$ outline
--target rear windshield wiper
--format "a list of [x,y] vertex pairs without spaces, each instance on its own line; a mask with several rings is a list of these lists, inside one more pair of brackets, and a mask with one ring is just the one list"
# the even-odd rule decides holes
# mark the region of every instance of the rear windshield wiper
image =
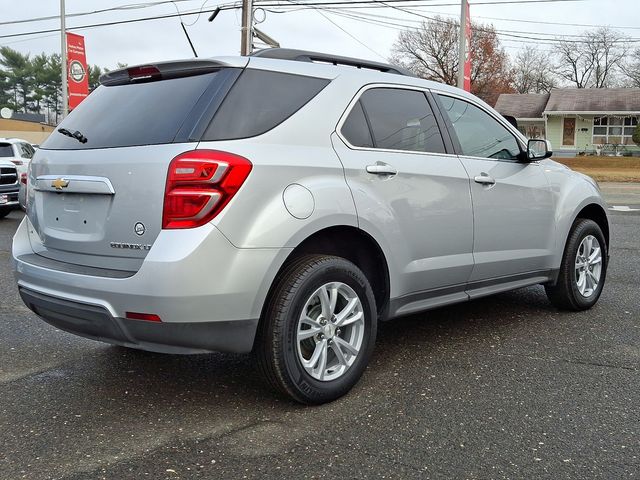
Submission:
[[87,143],[88,139],[79,131],[72,132],[64,128],[59,128],[57,131],[62,134],[71,138],[75,138],[77,140],[81,143]]

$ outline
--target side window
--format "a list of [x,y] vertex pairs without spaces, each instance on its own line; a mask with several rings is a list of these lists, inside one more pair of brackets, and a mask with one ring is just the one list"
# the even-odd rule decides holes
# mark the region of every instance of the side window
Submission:
[[360,101],[358,101],[351,111],[343,125],[341,131],[342,135],[346,138],[351,145],[359,147],[373,147],[373,142],[368,124]]
[[463,155],[477,157],[498,159],[515,160],[521,152],[520,147],[514,135],[490,115],[481,109],[465,101],[442,95],[439,95],[440,100],[457,136],[460,143]]
[[262,134],[282,123],[311,100],[328,84],[329,80],[312,77],[276,72],[247,69],[240,76],[224,100],[204,134],[202,140],[208,141],[245,138]]
[[366,91],[361,97],[362,106],[371,126],[374,144],[375,148],[436,153],[445,153],[445,149],[441,134],[435,118],[424,93],[414,90],[387,88],[375,88]]

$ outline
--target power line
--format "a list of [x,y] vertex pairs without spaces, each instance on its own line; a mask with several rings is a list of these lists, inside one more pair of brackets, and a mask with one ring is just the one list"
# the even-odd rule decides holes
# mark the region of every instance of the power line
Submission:
[[[589,28],[597,28],[605,25],[600,24],[590,24],[568,23],[557,22],[541,21],[537,21],[521,19],[512,19],[495,17],[477,16],[474,15],[475,18],[481,18],[491,20],[497,20],[501,21],[522,23],[537,24],[545,25],[564,26],[584,27]],[[621,29],[640,30],[640,27],[636,26],[628,26],[606,25],[612,28],[617,29]]]
[[[553,35],[555,34],[521,31],[507,30],[489,29],[477,26],[475,26],[473,30],[488,32],[495,32],[496,34],[509,37],[533,40],[549,40],[544,38],[525,36],[521,34],[534,35]],[[394,5],[387,5],[391,8],[417,16],[427,20],[452,25],[458,25],[458,23],[424,15],[423,14]],[[584,39],[584,35],[573,35],[569,34],[567,35],[555,35],[557,37],[575,37]],[[575,41],[563,39],[562,41],[579,43],[581,41]],[[621,39],[617,41],[624,41],[627,39]],[[386,4],[386,2],[382,2],[381,3]]]
[[[521,39],[522,43],[532,40],[539,43],[550,44],[556,44],[560,42],[576,43],[580,43],[586,38],[584,35],[566,34],[556,35],[543,32],[532,32],[512,30],[501,30],[493,28],[484,28],[480,26],[475,26],[474,30],[487,32],[510,38]],[[391,22],[391,20],[404,21],[396,17],[382,17],[390,20],[384,20],[365,19],[357,16],[366,15],[380,17],[373,14],[349,12],[347,15],[345,10],[341,10],[344,16],[350,16],[354,19],[358,19],[363,22],[377,24],[391,28],[398,27],[406,29],[419,29],[419,28]],[[427,20],[452,25],[459,25],[455,22],[435,17],[427,16],[412,10],[408,10],[398,6],[389,4],[391,2],[387,1],[379,1],[378,3],[403,12],[420,17]],[[614,41],[617,43],[631,43],[640,42],[640,38],[623,38]],[[304,3],[287,0],[286,1],[299,6],[306,5],[310,5],[310,3]],[[322,9],[337,14],[333,6]],[[309,8],[318,10],[322,7],[314,6]],[[539,36],[553,36],[557,38],[544,38]],[[581,40],[570,40],[564,37],[576,38]],[[561,40],[557,37],[563,37]]]
[[385,57],[371,48],[351,33],[342,27],[326,15],[319,9],[315,10],[315,11],[342,31],[355,40],[360,44],[378,56],[386,61],[386,57]]
[[[413,0],[387,0],[384,2],[373,0],[334,0],[336,1],[310,2],[300,3],[300,5],[326,6],[337,5],[352,5],[390,3],[409,3]],[[555,3],[578,2],[591,1],[593,0],[506,0],[502,1],[496,0],[485,0],[472,3],[471,6],[486,5],[528,4]],[[459,2],[454,3],[448,3],[432,4],[430,3],[424,6],[434,7],[447,6],[460,6]],[[281,3],[271,3],[273,4],[260,3],[261,6],[286,6]],[[414,1],[424,2],[429,0],[416,0]],[[270,0],[262,0],[268,3]]]
[[[268,0],[262,0],[262,2],[256,2],[256,6],[261,7],[287,8],[295,5],[296,9],[322,9],[327,5],[334,9],[341,8],[338,6],[349,5],[351,9],[364,5],[368,7],[375,5],[376,8],[384,6],[390,7],[431,20],[433,18],[397,6],[388,4],[399,3],[403,4],[430,1],[428,0],[387,0],[383,2],[368,0],[357,0],[347,1],[343,0],[314,2],[300,2],[284,3],[280,2],[272,3]],[[201,8],[196,10],[188,11],[181,13],[160,15],[130,19],[69,27],[69,30],[78,30],[123,24],[142,22],[195,15],[200,15],[204,13],[210,13],[214,10],[205,10]],[[585,1],[590,0],[508,0],[504,1],[490,0],[476,2],[472,5],[497,4],[546,3],[559,3]],[[557,40],[516,34],[511,31],[495,30],[499,35],[541,42],[557,43]],[[0,35],[0,38],[10,38],[51,33],[59,31],[59,29],[44,29],[36,31]],[[218,5],[222,9],[235,9],[237,4],[233,3]],[[146,5],[155,5],[175,1],[182,2],[190,0],[169,0],[161,2],[152,2]],[[457,6],[459,3],[439,4],[429,3],[429,6]],[[640,40],[631,38],[619,40],[623,42],[636,42]],[[537,35],[552,35],[547,33],[526,32]],[[581,40],[564,40],[568,42],[578,42]],[[130,8],[143,4],[133,4]],[[112,8],[124,8],[125,6]]]
[[[339,29],[360,44],[379,57],[386,61],[386,57],[374,50],[351,33],[345,29],[326,15],[320,8],[313,9],[320,15]],[[298,3],[293,0],[288,0],[292,3]]]
[[[160,15],[123,20],[76,26],[67,27],[67,30],[78,30],[94,28],[105,26],[143,22],[184,16],[197,15],[203,13],[212,13],[214,10],[198,10],[173,14]],[[0,35],[0,38],[9,38],[55,32],[59,32],[59,28],[55,29],[46,29],[37,31],[14,33],[16,34],[10,34]]]
[[[68,18],[85,16],[109,12],[113,11],[142,9],[164,4],[181,2],[196,1],[194,0],[163,0],[159,1],[143,3],[129,4],[97,10],[82,12],[68,14],[64,15]],[[5,25],[11,25],[29,23],[52,20],[57,20],[61,17],[58,15],[52,15],[54,16],[49,16],[8,21],[0,22],[0,26]]]

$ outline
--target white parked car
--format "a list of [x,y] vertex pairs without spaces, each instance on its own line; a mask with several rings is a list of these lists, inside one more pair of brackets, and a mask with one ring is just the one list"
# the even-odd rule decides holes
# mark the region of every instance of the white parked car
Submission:
[[23,173],[27,173],[28,165],[35,152],[34,147],[28,141],[16,138],[0,138],[0,158],[11,161],[17,168],[19,177]]
[[17,168],[13,163],[6,159],[0,158],[0,220],[6,216],[14,209],[18,207],[19,185],[19,176],[16,169]]

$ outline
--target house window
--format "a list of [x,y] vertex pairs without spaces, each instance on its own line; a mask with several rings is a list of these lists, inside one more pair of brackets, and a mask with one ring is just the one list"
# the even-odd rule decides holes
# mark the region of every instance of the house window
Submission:
[[632,135],[638,123],[638,117],[605,117],[594,117],[593,140],[593,145],[612,144],[616,144],[633,145]]

